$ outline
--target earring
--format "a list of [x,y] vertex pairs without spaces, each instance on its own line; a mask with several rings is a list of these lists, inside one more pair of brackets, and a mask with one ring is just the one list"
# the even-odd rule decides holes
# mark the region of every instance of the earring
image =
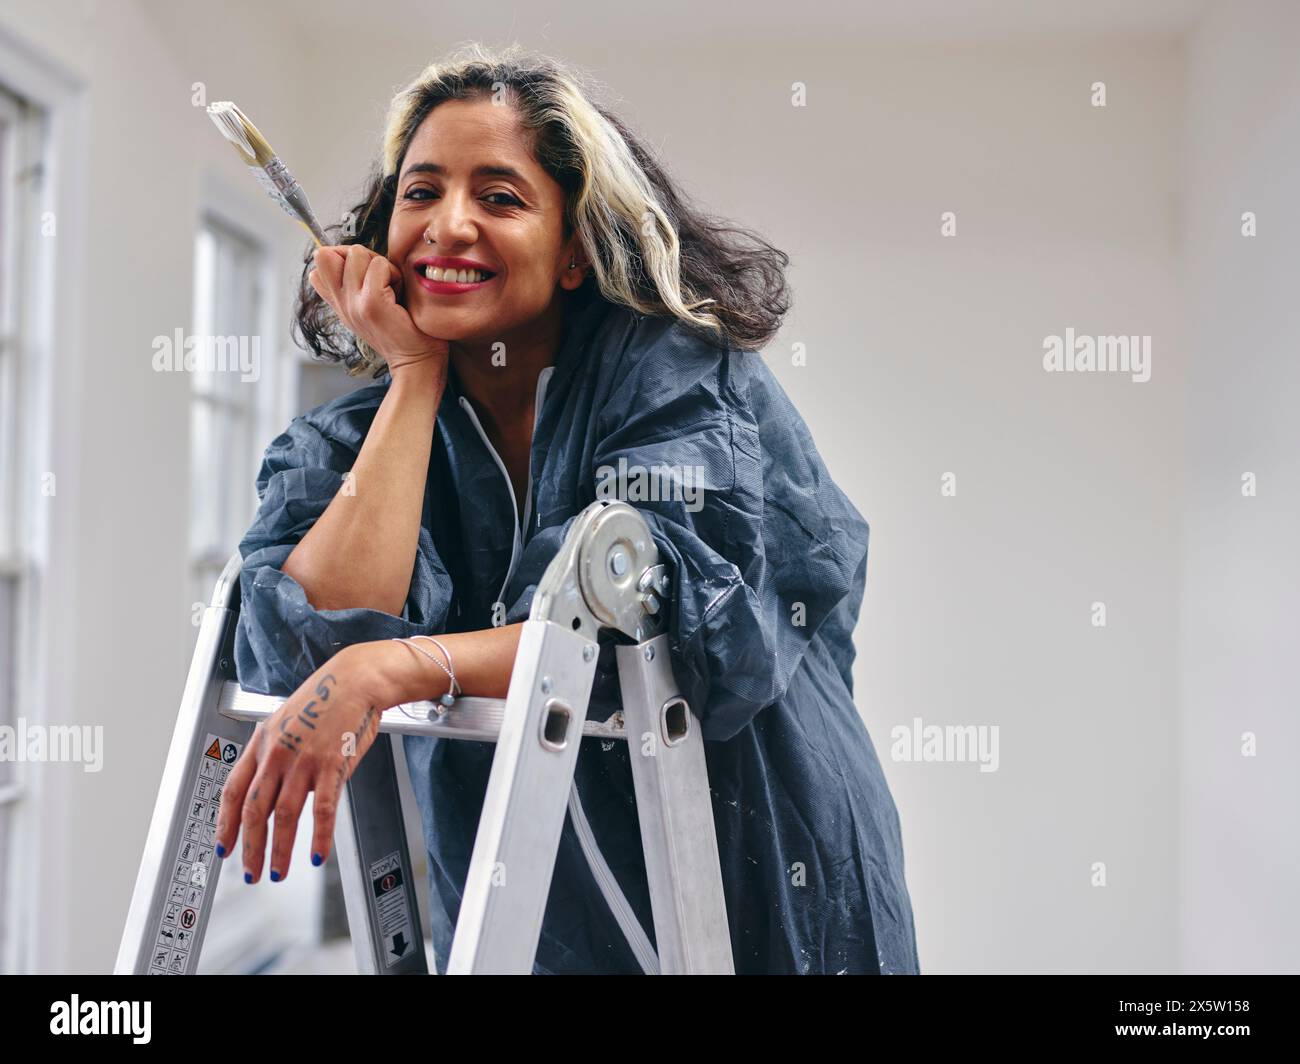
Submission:
[[571,259],[570,266],[571,270],[576,268],[576,261]]

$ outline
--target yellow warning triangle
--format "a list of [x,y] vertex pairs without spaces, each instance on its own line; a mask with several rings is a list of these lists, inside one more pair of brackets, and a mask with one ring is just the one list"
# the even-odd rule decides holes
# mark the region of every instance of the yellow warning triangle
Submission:
[[214,740],[210,747],[205,751],[205,756],[215,759],[220,760],[221,757],[218,740]]

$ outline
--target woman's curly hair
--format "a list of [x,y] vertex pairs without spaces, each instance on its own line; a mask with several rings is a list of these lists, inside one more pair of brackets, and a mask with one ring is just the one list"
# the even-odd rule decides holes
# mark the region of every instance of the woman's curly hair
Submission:
[[[537,162],[565,191],[565,240],[577,231],[594,270],[583,285],[596,284],[604,298],[648,315],[670,315],[721,344],[744,350],[759,350],[774,337],[791,305],[785,270],[790,258],[757,234],[716,219],[691,203],[636,135],[613,114],[593,101],[597,87],[590,77],[516,45],[495,52],[474,41],[428,67],[392,99],[387,117],[382,163],[374,166],[363,198],[345,216],[345,222],[327,229],[332,243],[361,244],[379,254],[387,254],[387,237],[401,165],[413,136],[433,108],[444,101],[489,98],[509,100],[533,135]],[[344,363],[350,375],[383,373],[384,361],[345,328],[307,279],[313,263],[309,254],[304,262],[293,326],[295,337],[322,359]]]

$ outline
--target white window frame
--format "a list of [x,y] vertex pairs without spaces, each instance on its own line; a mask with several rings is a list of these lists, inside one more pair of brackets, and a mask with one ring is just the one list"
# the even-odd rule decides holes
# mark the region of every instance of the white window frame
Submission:
[[[7,91],[23,100],[35,113],[28,125],[30,163],[35,164],[23,211],[27,234],[16,276],[22,285],[15,304],[20,313],[16,355],[18,362],[21,455],[17,456],[17,498],[25,503],[14,516],[22,583],[16,625],[15,715],[44,726],[49,707],[69,698],[73,680],[67,670],[52,671],[49,664],[56,603],[75,598],[76,578],[72,563],[51,568],[50,557],[71,558],[77,528],[75,470],[56,481],[62,509],[54,516],[50,508],[33,504],[44,472],[66,470],[78,448],[80,429],[75,417],[63,416],[59,439],[55,439],[56,410],[76,411],[80,382],[63,380],[57,396],[53,389],[53,351],[73,348],[83,335],[84,281],[73,275],[55,279],[55,263],[73,256],[72,236],[84,230],[88,127],[84,81],[62,64],[0,26],[0,76]],[[50,971],[67,952],[62,920],[52,918],[69,904],[67,877],[54,872],[62,866],[61,838],[49,823],[60,816],[61,796],[47,773],[27,772],[25,763],[19,763],[18,792],[10,804],[13,831],[0,896],[7,931],[0,945],[0,973]]]
[[[24,495],[31,486],[26,476],[27,428],[21,395],[28,369],[24,355],[25,260],[32,237],[31,215],[34,155],[39,158],[36,140],[40,116],[0,84],[0,275],[0,580],[12,586],[12,593],[5,596],[13,613],[0,621],[0,636],[7,644],[0,653],[12,657],[13,673],[0,675],[0,704],[10,701],[9,712],[0,718],[0,724],[16,726],[18,718],[26,716],[23,668],[31,626],[27,623],[34,605],[33,584],[24,525],[29,508]],[[22,847],[22,802],[27,789],[27,766],[22,760],[5,765],[5,778],[0,780],[0,838],[1,897],[10,897],[17,884],[16,857]],[[22,926],[19,913],[6,910],[0,914],[0,953],[8,956],[15,928]]]
[[261,451],[287,424],[294,412],[296,383],[295,360],[283,353],[292,349],[283,321],[290,293],[283,279],[282,263],[283,245],[280,236],[266,237],[260,230],[274,234],[285,233],[287,239],[300,230],[261,190],[250,175],[245,183],[233,187],[224,175],[206,170],[202,176],[200,219],[196,219],[196,234],[204,216],[260,245],[264,253],[259,286],[263,296],[258,330],[262,336],[263,384],[259,391],[257,432]]
[[[268,391],[274,391],[274,364],[276,360],[272,337],[265,334],[269,297],[268,250],[262,241],[209,209],[201,220],[195,246],[206,230],[217,240],[241,243],[256,263],[253,281],[255,309],[251,327],[259,339],[260,369],[268,378],[253,385],[240,381],[237,374],[226,372],[212,375],[216,388],[207,392],[198,390],[199,376],[195,376],[190,398],[191,430],[201,408],[207,410],[214,423],[224,415],[232,420],[236,428],[242,428],[241,451],[231,465],[232,456],[220,452],[212,457],[220,465],[216,512],[212,515],[219,526],[216,542],[207,542],[196,552],[192,541],[190,557],[191,579],[202,601],[206,603],[216,580],[254,514],[257,503],[255,477],[264,444]],[[195,304],[191,333],[204,334],[216,324],[198,320],[198,287],[205,279],[198,275],[196,253]],[[195,455],[191,454],[191,476],[196,468]],[[201,532],[191,526],[191,540]],[[191,480],[192,494],[199,486]]]

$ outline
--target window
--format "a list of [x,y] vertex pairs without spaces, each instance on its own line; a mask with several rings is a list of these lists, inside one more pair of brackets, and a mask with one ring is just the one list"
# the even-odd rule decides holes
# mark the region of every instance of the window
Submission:
[[[190,576],[196,640],[201,612],[196,605],[209,603],[217,579],[256,512],[255,480],[267,432],[265,411],[275,375],[271,371],[270,344],[263,350],[262,337],[268,294],[267,251],[255,238],[216,214],[208,214],[200,224],[195,243],[192,340],[194,363],[190,373]],[[211,923],[200,962],[202,972],[245,971],[260,960],[265,943],[277,939],[274,907],[261,903],[241,881],[237,860],[219,879]]]
[[[18,728],[19,717],[39,720],[44,716],[34,703],[31,661],[39,607],[35,501],[42,487],[33,467],[33,438],[38,429],[37,412],[31,398],[29,326],[24,310],[32,305],[34,293],[25,289],[34,273],[30,268],[38,214],[41,147],[44,134],[43,114],[18,97],[0,87],[0,727]],[[21,947],[16,938],[23,921],[18,906],[25,893],[19,889],[18,861],[23,803],[30,796],[25,762],[0,759],[0,969],[15,971]]]
[[201,225],[195,248],[194,331],[196,367],[192,374],[191,445],[191,559],[194,602],[208,603],[216,580],[252,520],[257,504],[255,481],[262,451],[262,393],[269,389],[272,378],[261,346],[265,253],[252,239],[210,217]]

